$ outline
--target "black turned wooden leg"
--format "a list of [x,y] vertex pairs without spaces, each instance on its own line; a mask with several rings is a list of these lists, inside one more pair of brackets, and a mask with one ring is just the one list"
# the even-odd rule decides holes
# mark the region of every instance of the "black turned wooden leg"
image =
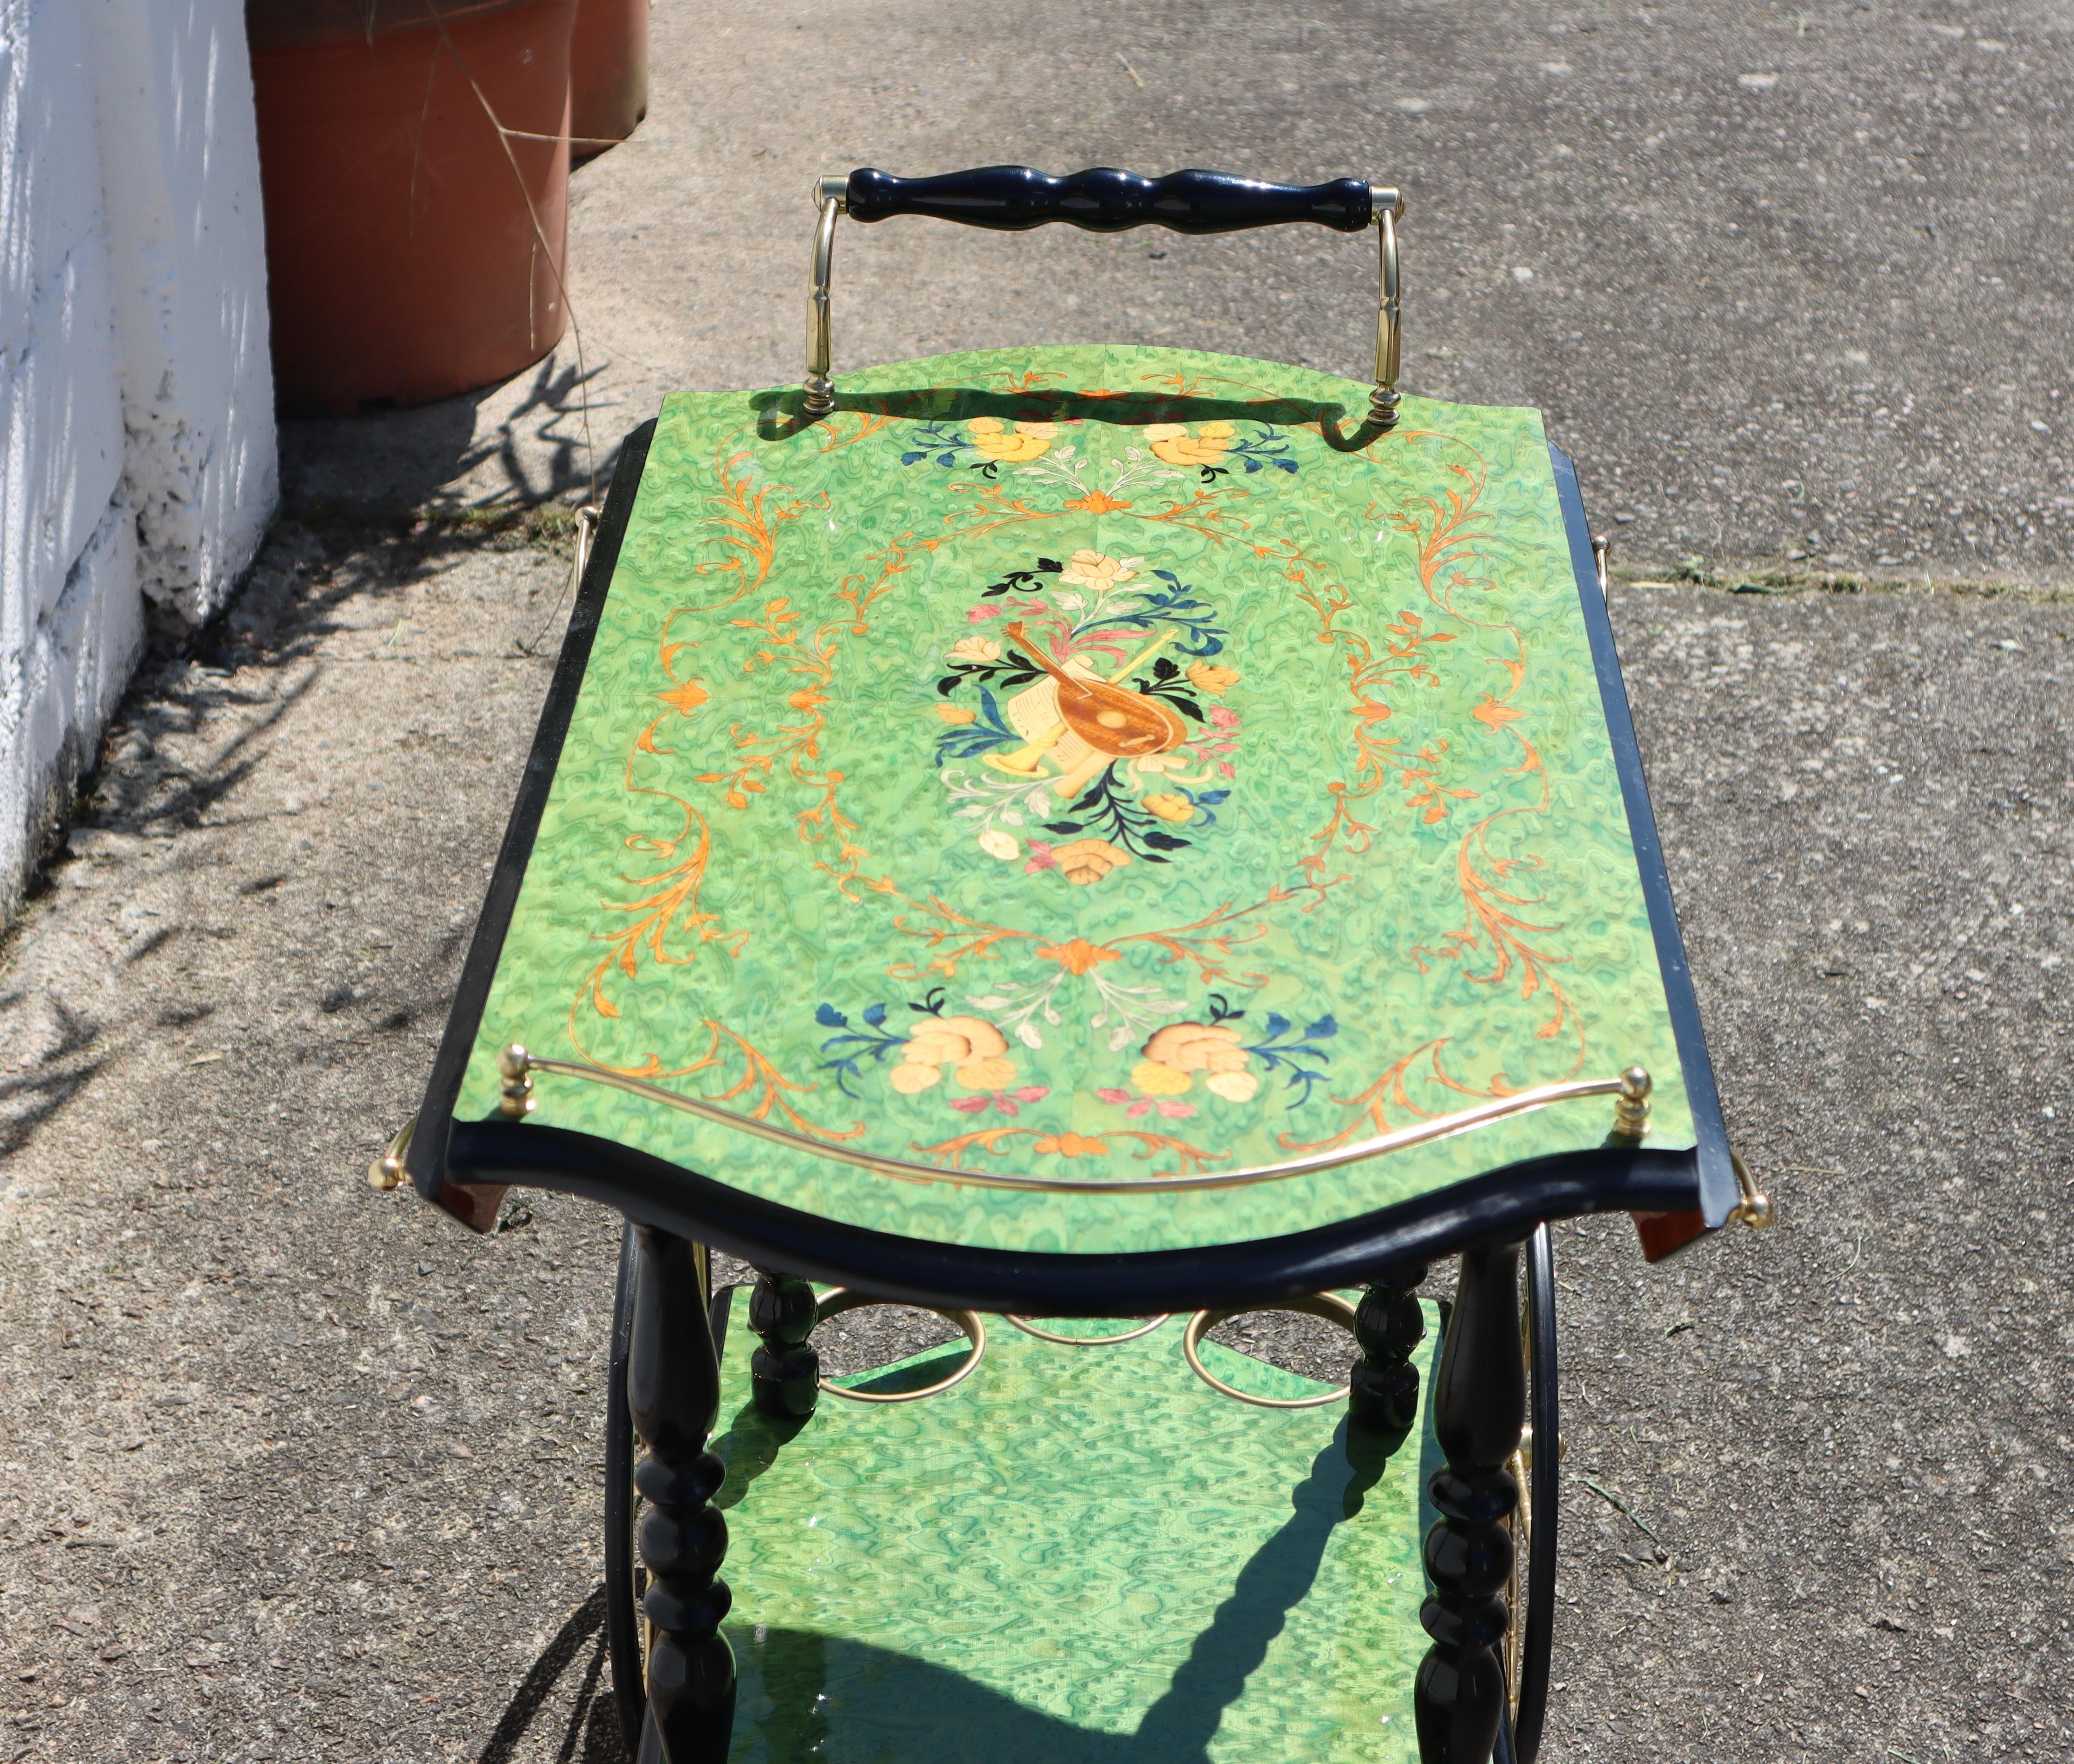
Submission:
[[1390,1270],[1367,1288],[1357,1310],[1354,1332],[1361,1352],[1350,1374],[1349,1419],[1374,1433],[1402,1441],[1418,1419],[1419,1378],[1409,1357],[1426,1334],[1423,1312],[1415,1295],[1427,1271],[1423,1265]]
[[813,1413],[818,1398],[819,1357],[808,1339],[817,1320],[816,1295],[810,1283],[804,1280],[758,1267],[750,1298],[749,1326],[762,1344],[752,1356],[752,1392],[758,1409],[779,1417],[804,1417]]
[[705,1448],[720,1403],[719,1374],[696,1246],[687,1240],[644,1225],[636,1229],[641,1257],[629,1352],[628,1394],[632,1419],[647,1452],[634,1472],[634,1485],[648,1505],[638,1527],[638,1545],[650,1577],[642,1608],[656,1627],[647,1667],[649,1712],[667,1764],[724,1764],[729,1750],[736,1683],[733,1656],[719,1627],[732,1602],[729,1588],[715,1576],[726,1554],[727,1531],[724,1514],[710,1504],[725,1478],[722,1462]]
[[1456,1299],[1447,1328],[1435,1382],[1436,1436],[1448,1462],[1430,1481],[1431,1496],[1444,1518],[1426,1539],[1425,1564],[1435,1590],[1422,1606],[1421,1621],[1434,1641],[1417,1675],[1414,1704],[1422,1764],[1489,1764],[1507,1688],[1498,1646],[1507,1629],[1506,1588],[1512,1567],[1513,1544],[1506,1521],[1516,1508],[1519,1491],[1506,1466],[1521,1440],[1526,1393],[1520,1338],[1518,1244],[1485,1244],[1463,1251]]

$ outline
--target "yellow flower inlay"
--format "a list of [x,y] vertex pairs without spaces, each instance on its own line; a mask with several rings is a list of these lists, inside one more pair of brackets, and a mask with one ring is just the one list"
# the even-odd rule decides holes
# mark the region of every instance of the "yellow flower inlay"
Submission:
[[1258,1093],[1260,1081],[1256,1075],[1247,1070],[1213,1073],[1206,1080],[1207,1088],[1213,1093],[1225,1100],[1237,1102],[1250,1101]]
[[1027,422],[1004,424],[999,419],[983,416],[970,419],[967,425],[973,448],[996,463],[1021,464],[1036,460],[1049,450],[1058,433],[1059,425],[1052,423]]
[[1014,1082],[1016,1074],[1014,1062],[1005,1057],[996,1056],[973,1060],[956,1067],[955,1076],[959,1086],[969,1091],[985,1092],[1002,1089]]
[[1162,792],[1147,795],[1142,799],[1142,806],[1151,814],[1163,820],[1177,824],[1186,823],[1194,819],[1197,811],[1195,805],[1185,797],[1172,793]]
[[1192,437],[1184,423],[1155,423],[1147,427],[1143,434],[1155,456],[1169,464],[1185,467],[1217,466],[1223,460],[1236,431],[1229,422],[1215,421],[1201,424]]
[[1155,1060],[1147,1060],[1140,1062],[1133,1068],[1132,1082],[1141,1093],[1148,1095],[1179,1095],[1191,1089],[1192,1080],[1191,1074]]
[[1097,839],[1081,839],[1057,848],[1052,853],[1053,861],[1068,882],[1080,886],[1098,882],[1113,870],[1132,861],[1130,854],[1109,842]]
[[1144,560],[1141,557],[1116,558],[1088,548],[1074,551],[1060,573],[1060,584],[1088,589],[1098,595],[1108,593],[1132,580]]
[[1241,1044],[1238,1031],[1227,1025],[1183,1022],[1167,1026],[1152,1033],[1142,1049],[1147,1060],[1160,1063],[1184,1072],[1205,1069],[1213,1072],[1234,1072],[1244,1068],[1249,1056]]

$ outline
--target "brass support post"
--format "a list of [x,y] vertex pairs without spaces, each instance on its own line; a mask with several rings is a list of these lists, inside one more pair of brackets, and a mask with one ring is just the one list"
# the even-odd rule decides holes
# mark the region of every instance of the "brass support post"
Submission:
[[805,413],[813,419],[825,415],[833,408],[834,390],[830,376],[832,369],[831,279],[836,218],[846,210],[846,179],[825,176],[816,182],[813,192],[818,211],[810,286],[807,372],[804,383]]
[[535,1108],[531,1061],[524,1046],[514,1043],[502,1049],[496,1058],[500,1080],[499,1112],[505,1117],[521,1119]]
[[1622,1073],[1616,1099],[1613,1135],[1618,1138],[1638,1142],[1648,1131],[1652,1080],[1646,1069],[1635,1066]]

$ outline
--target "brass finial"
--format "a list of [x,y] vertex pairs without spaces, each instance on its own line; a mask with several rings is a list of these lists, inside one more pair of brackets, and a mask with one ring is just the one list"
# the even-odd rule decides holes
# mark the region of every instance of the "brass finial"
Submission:
[[496,1059],[501,1080],[499,1112],[508,1117],[522,1118],[535,1108],[529,1058],[524,1046],[514,1043],[501,1049]]
[[1752,1176],[1739,1155],[1731,1151],[1732,1165],[1743,1197],[1729,1215],[1755,1230],[1767,1229],[1775,1221],[1775,1212],[1770,1199],[1756,1188]]
[[1652,1089],[1652,1080],[1646,1069],[1638,1066],[1622,1072],[1616,1101],[1613,1137],[1638,1142],[1648,1130],[1650,1112],[1649,1097]]
[[416,1117],[411,1117],[391,1139],[384,1154],[370,1163],[366,1174],[369,1184],[378,1191],[390,1192],[403,1185],[407,1177],[404,1161],[414,1134]]

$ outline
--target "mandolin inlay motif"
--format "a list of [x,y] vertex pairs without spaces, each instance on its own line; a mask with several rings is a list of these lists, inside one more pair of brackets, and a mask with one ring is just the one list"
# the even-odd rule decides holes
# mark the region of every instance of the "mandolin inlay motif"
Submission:
[[[1357,434],[1365,389],[1297,370],[1179,352],[1111,348],[955,357],[853,374],[832,416],[801,425],[772,395],[675,396],[660,419],[459,1105],[465,1115],[495,1106],[494,1050],[510,1040],[704,1097],[803,1135],[965,1170],[1007,1164],[1107,1177],[1233,1169],[1429,1118],[1527,1086],[1641,1063],[1658,1076],[1653,1143],[1690,1142],[1672,1039],[1539,417],[1407,400],[1390,436]],[[543,1084],[532,1121],[601,1134],[859,1227],[1010,1248],[1148,1249],[1279,1235],[1425,1192],[1514,1159],[1597,1142],[1600,1111],[1521,1116],[1385,1160],[1260,1190],[1134,1200],[911,1184],[743,1142],[725,1128],[574,1080]]]

